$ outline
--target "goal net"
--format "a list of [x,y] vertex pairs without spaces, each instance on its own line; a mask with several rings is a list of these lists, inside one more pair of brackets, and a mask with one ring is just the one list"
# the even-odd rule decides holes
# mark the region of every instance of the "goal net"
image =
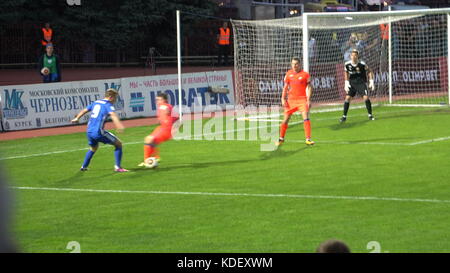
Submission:
[[235,79],[237,104],[245,105],[280,105],[284,74],[290,67],[290,60],[294,57],[302,58],[305,69],[310,72],[314,93],[312,101],[315,107],[327,107],[340,105],[345,96],[344,85],[344,62],[348,60],[352,49],[359,50],[361,59],[373,70],[375,77],[375,90],[370,92],[372,101],[385,104],[422,105],[449,105],[448,54],[449,29],[448,24],[450,9],[436,9],[434,10],[352,13],[312,13],[297,17],[282,19],[252,21],[232,20],[235,44]]

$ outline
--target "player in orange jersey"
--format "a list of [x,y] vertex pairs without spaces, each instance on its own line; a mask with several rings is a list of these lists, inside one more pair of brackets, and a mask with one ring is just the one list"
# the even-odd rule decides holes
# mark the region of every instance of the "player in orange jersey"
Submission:
[[167,94],[161,93],[156,96],[157,112],[157,117],[160,124],[153,132],[144,139],[144,162],[140,163],[139,166],[148,167],[154,167],[148,162],[149,158],[155,158],[159,162],[160,158],[159,153],[157,146],[162,143],[171,139],[172,137],[172,125],[178,118],[172,116],[173,106],[168,103]]
[[300,111],[302,115],[305,136],[307,145],[312,145],[315,143],[311,139],[311,124],[309,118],[310,99],[312,95],[312,87],[310,84],[310,74],[300,69],[300,60],[297,58],[293,58],[291,62],[291,70],[288,71],[284,79],[284,86],[281,101],[284,108],[284,118],[280,127],[280,134],[279,139],[276,143],[277,146],[283,145],[286,132],[288,128],[288,123],[293,113]]

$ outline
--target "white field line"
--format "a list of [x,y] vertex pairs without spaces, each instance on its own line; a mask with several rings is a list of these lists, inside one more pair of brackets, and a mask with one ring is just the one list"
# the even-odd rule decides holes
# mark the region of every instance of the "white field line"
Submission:
[[398,107],[412,107],[421,108],[434,107],[432,108],[441,107],[447,107],[450,105],[446,104],[427,104],[429,105],[421,104],[385,104],[385,106]]
[[[443,137],[445,138],[431,139],[425,140],[417,142],[409,143],[383,143],[379,142],[375,143],[369,142],[350,142],[328,141],[321,141],[319,142],[334,144],[346,144],[379,145],[386,145],[411,146],[446,140],[450,138],[450,137]],[[6,157],[0,158],[0,161],[7,160],[27,158],[66,153],[80,151],[85,151],[89,147],[76,149],[56,151],[50,152],[33,154],[16,156]],[[190,136],[191,139],[194,139],[205,136],[217,135],[221,135],[225,133],[237,132],[241,131],[252,130],[270,127],[268,126],[259,126],[257,127],[252,127],[239,129],[235,129],[199,135]],[[329,120],[335,119],[335,117],[331,117],[327,118],[322,118],[314,119],[314,121],[318,121]],[[128,142],[123,144],[125,145],[142,144],[142,142]],[[386,113],[397,113],[414,111],[416,110],[402,110],[404,111],[388,112]],[[303,121],[299,121],[295,122],[291,122],[290,125],[294,125],[303,123]],[[363,116],[367,114],[359,114],[353,116]],[[111,145],[107,145],[104,147],[112,147]],[[294,139],[289,142],[296,142]],[[182,138],[178,140],[183,140]]]
[[[81,151],[86,151],[90,148],[86,147],[85,148],[81,148],[69,150],[65,150],[57,151],[42,153],[25,155],[15,156],[0,158],[0,161],[4,160],[17,159],[26,158],[43,156],[50,155],[65,153]],[[131,142],[127,143],[124,143],[124,145],[126,144],[130,145],[131,144],[141,144],[144,142]],[[114,146],[110,145],[105,145],[104,148],[111,147],[111,148]]]
[[[257,120],[264,121],[282,121],[282,119],[278,120],[279,119],[266,119],[264,118],[280,117],[281,113],[272,113],[274,114],[264,115],[259,115],[244,117],[232,118],[233,120],[252,121],[259,121]],[[416,108],[415,110],[411,110],[389,111],[378,111],[374,114],[376,117],[377,113],[382,113],[395,114],[409,112],[417,112]],[[314,118],[313,121],[331,120],[334,119],[338,120],[341,116],[342,115],[340,115],[336,117],[322,118]],[[321,109],[323,110],[311,111],[311,113],[319,113],[334,112],[337,110],[333,109]],[[363,114],[349,115],[350,118],[353,117],[367,116],[367,112]],[[365,108],[365,106],[358,106],[354,107],[350,107],[350,110],[353,109]],[[300,116],[302,115],[297,112],[293,114],[295,115]],[[340,111],[343,108],[339,108]]]
[[[407,143],[399,143],[379,142],[363,142],[353,141],[355,142],[347,141],[334,141],[320,140],[319,143],[330,144],[334,144],[353,145],[384,145],[403,146],[411,146],[411,144]],[[288,140],[285,142],[294,142],[303,143],[306,141],[302,140]]]
[[57,191],[76,192],[105,193],[117,193],[140,194],[155,194],[178,195],[189,195],[212,196],[250,197],[282,198],[314,199],[325,199],[348,200],[378,201],[410,202],[437,203],[447,204],[450,203],[450,200],[429,199],[415,198],[378,197],[372,196],[344,196],[322,195],[311,195],[289,194],[268,194],[246,193],[224,193],[202,192],[182,192],[160,191],[145,191],[123,190],[113,190],[91,189],[61,188],[31,187],[11,187],[12,189],[23,190]]
[[80,151],[89,149],[87,148],[82,148],[78,149],[67,150],[48,152],[44,153],[32,154],[27,155],[15,156],[0,158],[0,161],[4,160],[17,159],[35,157],[49,155],[64,153]]
[[268,119],[252,118],[236,118],[236,120],[243,121],[257,121],[274,122],[281,122],[284,120],[280,119]]
[[[450,140],[450,136],[446,136],[446,137],[437,138],[433,139],[429,139],[415,142],[405,143],[399,143],[379,142],[372,142],[344,141],[334,141],[320,140],[320,143],[335,144],[352,144],[373,145],[384,145],[405,146],[413,146],[423,144],[448,140]],[[289,140],[285,142],[298,142],[302,143],[305,141],[299,140]]]
[[[318,109],[318,110],[313,109],[309,112],[313,114],[316,113],[325,113],[332,112],[341,111],[344,109],[341,107],[335,107],[337,108],[322,109]],[[265,115],[258,115],[246,117],[243,119],[253,119],[266,118],[279,116],[279,113],[273,113],[275,114]],[[367,107],[364,105],[360,105],[362,106],[352,106],[351,105],[350,110],[355,109],[361,109]],[[378,106],[376,105],[375,105],[373,106]],[[238,119],[239,121],[239,118]]]
[[417,145],[429,143],[442,141],[449,140],[450,138],[450,136],[446,136],[446,137],[437,138],[433,139],[431,139],[420,141],[409,143],[409,145]]

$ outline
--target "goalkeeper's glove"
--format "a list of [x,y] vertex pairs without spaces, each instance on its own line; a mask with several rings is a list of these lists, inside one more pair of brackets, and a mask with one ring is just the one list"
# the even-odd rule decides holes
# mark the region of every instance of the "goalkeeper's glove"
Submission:
[[351,88],[349,81],[347,80],[346,79],[344,89],[346,92],[347,94],[350,90],[350,86]]
[[369,81],[369,88],[372,92],[375,88],[374,83],[374,80],[372,79],[370,80]]

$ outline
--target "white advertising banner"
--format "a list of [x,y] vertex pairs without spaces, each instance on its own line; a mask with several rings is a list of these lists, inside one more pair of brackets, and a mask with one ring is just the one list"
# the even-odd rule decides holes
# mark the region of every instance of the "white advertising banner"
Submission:
[[[61,126],[70,124],[71,119],[80,111],[96,100],[103,98],[105,90],[110,87],[120,88],[120,79],[111,80],[99,80],[91,81],[69,82],[8,86],[0,87],[1,96],[2,118],[3,127],[7,131]],[[120,98],[116,104],[117,112],[122,118],[127,117],[123,111],[123,100]],[[87,114],[81,121],[86,123],[88,116]]]
[[[219,71],[215,72],[207,72],[182,74],[182,104],[184,109],[188,108],[192,112],[205,110],[213,110],[215,106],[220,106],[223,110],[227,105],[234,106],[234,91],[231,71]],[[157,94],[163,92],[167,94],[169,103],[175,106],[179,105],[178,81],[177,74],[172,74],[168,75],[163,75],[147,77],[122,78],[122,89],[127,91],[122,93],[124,97],[125,106],[125,110],[127,117],[152,116],[156,116],[156,98]],[[208,92],[208,87],[221,87],[229,89],[229,93],[212,93]]]
[[[109,88],[116,88],[121,96],[115,104],[116,111],[121,119],[137,117],[151,117],[156,115],[156,95],[161,92],[165,92],[168,96],[169,102],[173,105],[179,105],[177,73],[172,75],[164,75],[128,78],[73,82],[69,82],[23,85],[0,86],[0,103],[2,115],[2,124],[5,131],[52,127],[70,125],[70,121],[80,111],[96,100],[103,98],[105,91]],[[234,106],[234,91],[231,71],[219,71],[215,72],[206,72],[182,74],[182,105],[193,111],[197,111],[207,107],[211,110],[211,106],[220,106],[224,108],[227,105]],[[210,86],[229,88],[229,94],[215,94],[208,92]],[[90,115],[85,115],[80,122],[86,123]]]

